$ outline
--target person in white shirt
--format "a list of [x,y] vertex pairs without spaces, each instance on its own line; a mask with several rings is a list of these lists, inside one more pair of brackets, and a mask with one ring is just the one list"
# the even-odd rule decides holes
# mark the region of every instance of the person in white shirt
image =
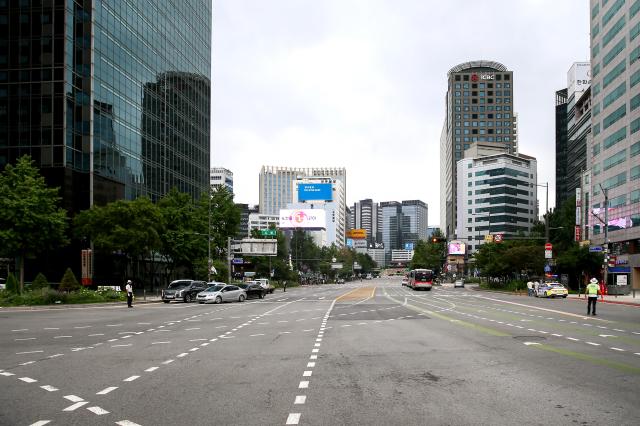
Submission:
[[539,282],[537,281],[536,280],[533,284],[534,291],[534,295],[535,297],[538,293],[539,286]]
[[127,302],[128,308],[132,308],[133,292],[132,282],[131,280],[127,280],[127,285],[126,283],[125,289],[127,293]]
[[532,296],[533,292],[533,282],[529,281],[528,283],[527,281],[528,296]]

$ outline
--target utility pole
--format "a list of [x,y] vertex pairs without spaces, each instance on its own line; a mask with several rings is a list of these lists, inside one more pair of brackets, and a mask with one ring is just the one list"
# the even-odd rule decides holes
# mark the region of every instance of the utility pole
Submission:
[[208,282],[211,282],[211,269],[213,265],[211,257],[211,196],[212,198],[211,189],[211,185],[209,185],[208,200],[208,234],[207,232],[208,238],[208,260],[207,264],[208,269],[207,274],[208,272]]
[[545,242],[549,243],[549,216],[548,195],[548,181],[545,185],[546,191],[546,204],[545,225]]
[[231,237],[228,237],[227,242],[227,257],[228,277],[228,284],[231,284],[231,262],[233,254],[232,255],[231,248],[231,241],[232,241]]
[[605,252],[604,261],[604,271],[603,275],[604,281],[604,286],[608,285],[608,269],[609,251],[608,228],[608,189],[603,188],[600,183],[599,185],[604,195],[605,222],[604,225],[604,254]]

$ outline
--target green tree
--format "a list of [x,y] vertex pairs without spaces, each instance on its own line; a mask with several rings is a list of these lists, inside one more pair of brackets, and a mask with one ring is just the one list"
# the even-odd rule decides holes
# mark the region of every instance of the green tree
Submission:
[[159,211],[165,226],[160,234],[161,246],[160,251],[163,255],[170,273],[178,267],[183,267],[193,273],[195,268],[194,261],[207,256],[207,240],[208,236],[206,223],[199,210],[200,206],[196,204],[189,194],[173,189],[158,202]]
[[17,279],[13,273],[9,273],[6,283],[6,290],[11,293],[19,293],[20,291],[19,283]]
[[17,162],[15,166],[8,164],[0,175],[0,251],[6,255],[19,258],[19,287],[21,293],[24,287],[24,262],[26,257],[30,257],[69,243],[65,233],[68,225],[66,211],[58,206],[60,199],[57,188],[48,188],[43,178],[29,156],[22,156]]
[[[233,202],[233,194],[228,191],[223,185],[211,192],[210,201],[210,205],[206,195],[202,196],[199,203],[199,210],[200,220],[205,224],[210,223],[211,228],[212,248],[212,257],[216,257],[224,260],[227,248],[227,240],[229,237],[233,238],[237,233],[240,222],[241,215],[240,210]],[[207,219],[210,211],[210,221]]]
[[59,286],[59,290],[68,292],[77,290],[81,287],[79,283],[71,269],[72,268],[67,268],[62,278]]
[[96,248],[110,253],[121,251],[131,261],[135,270],[134,275],[138,279],[137,269],[140,260],[151,255],[162,247],[162,242],[160,236],[164,230],[164,220],[158,207],[145,196],[132,201],[120,200],[100,207],[95,206],[78,214],[74,221],[77,236],[91,239]]
[[50,287],[47,279],[42,273],[38,273],[35,278],[32,282],[31,285],[31,289],[34,290],[39,289],[46,288]]

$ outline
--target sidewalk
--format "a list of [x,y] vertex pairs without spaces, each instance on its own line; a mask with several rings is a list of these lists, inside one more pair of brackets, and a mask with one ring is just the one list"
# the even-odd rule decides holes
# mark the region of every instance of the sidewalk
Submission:
[[[603,300],[602,296],[598,296],[598,303],[603,303],[620,304],[640,307],[640,293],[638,293],[634,299],[633,294],[627,295],[617,295],[619,296],[611,295],[605,295]],[[575,300],[585,301],[585,294],[576,295],[578,294],[571,294],[567,297],[570,299]]]
[[[4,307],[0,307],[0,310],[5,311],[14,311],[39,310],[74,309],[96,307],[127,307],[126,299],[125,301],[120,301],[100,303],[90,303],[68,304],[33,305],[12,306]],[[159,303],[163,301],[159,296],[147,296],[145,301],[142,296],[138,297],[137,295],[133,302],[134,307],[140,304]]]

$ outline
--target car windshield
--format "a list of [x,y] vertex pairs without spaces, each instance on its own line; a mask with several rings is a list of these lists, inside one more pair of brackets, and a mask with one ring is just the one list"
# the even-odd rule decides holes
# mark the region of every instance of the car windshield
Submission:
[[250,286],[249,285],[249,284],[238,284],[238,286],[244,289],[245,289]]
[[217,292],[223,289],[224,287],[224,285],[216,285],[208,287],[205,291],[210,292]]
[[175,281],[171,283],[170,283],[168,288],[171,289],[173,289],[185,287],[190,285],[191,281]]

